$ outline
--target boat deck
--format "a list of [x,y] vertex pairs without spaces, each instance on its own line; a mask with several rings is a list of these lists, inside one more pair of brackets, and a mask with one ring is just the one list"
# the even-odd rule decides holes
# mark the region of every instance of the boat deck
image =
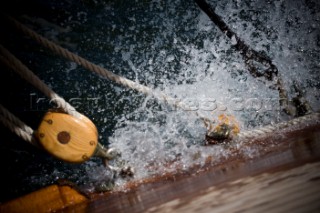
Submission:
[[320,209],[320,181],[320,128],[319,124],[302,129],[289,132],[278,138],[276,147],[268,142],[268,137],[250,142],[250,146],[266,146],[265,152],[258,158],[247,160],[239,158],[227,159],[221,164],[214,166],[209,166],[199,172],[190,171],[186,173],[159,177],[129,184],[126,191],[122,190],[104,194],[94,194],[90,201],[63,210],[63,212],[171,212],[213,212],[240,212],[244,211],[261,212],[270,211],[279,212],[312,212]]

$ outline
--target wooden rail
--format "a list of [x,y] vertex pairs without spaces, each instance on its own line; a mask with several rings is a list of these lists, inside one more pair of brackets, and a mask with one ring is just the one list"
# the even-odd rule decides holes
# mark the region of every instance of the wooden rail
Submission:
[[[275,133],[274,136],[250,142],[249,146],[264,146],[258,158],[249,159],[239,158],[227,159],[221,164],[214,166],[209,166],[201,172],[190,171],[183,174],[169,175],[130,184],[125,191],[115,191],[111,193],[92,195],[91,202],[64,209],[63,212],[146,212],[236,212],[240,211],[251,212],[312,212],[320,209],[320,124],[309,126],[302,129],[280,134]],[[278,138],[275,144],[274,139]]]

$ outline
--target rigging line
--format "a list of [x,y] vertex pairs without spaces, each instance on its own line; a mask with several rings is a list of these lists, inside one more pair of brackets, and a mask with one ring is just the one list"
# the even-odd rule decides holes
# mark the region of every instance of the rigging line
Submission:
[[0,105],[0,122],[14,133],[26,141],[37,147],[39,147],[38,143],[36,141],[33,136],[33,134],[34,130],[23,122],[8,110],[1,104]]
[[11,113],[3,106],[0,103],[0,116],[1,116],[9,121],[16,126],[20,128],[25,132],[31,135],[33,134],[33,132],[32,128],[31,128],[25,124],[19,119]]
[[160,91],[156,91],[148,87],[113,73],[108,70],[93,63],[81,57],[58,45],[37,33],[16,20],[9,16],[5,16],[15,27],[45,47],[62,56],[72,61],[101,76],[117,83],[128,88],[133,89],[146,95],[150,95],[163,102],[169,105],[179,108],[183,110],[192,112],[198,117],[203,120],[204,124],[207,128],[209,132],[212,129],[208,129],[212,126],[212,122],[206,117],[199,112],[195,111],[191,108],[187,106],[182,102]]
[[[253,49],[242,40],[223,20],[205,0],[195,0],[196,3],[200,8],[223,33],[230,39],[235,39],[236,42],[235,47],[237,51],[241,54],[244,59],[245,63],[248,68],[250,74],[254,77],[264,77],[270,81],[275,81],[275,84],[279,93],[279,97],[280,97],[279,101],[280,105],[285,113],[289,115],[294,115],[294,112],[290,109],[289,105],[289,101],[287,91],[284,89],[283,82],[279,74],[278,68],[274,65],[272,61],[269,57],[258,52]],[[254,63],[255,61],[263,65],[269,67],[262,73],[258,71],[259,69],[255,67]]]
[[75,108],[68,103],[61,97],[57,94],[42,81],[25,65],[11,53],[5,48],[0,44],[0,61],[8,67],[17,72],[20,76],[26,80],[42,92],[49,98],[61,109],[65,112],[73,116],[78,117],[79,117],[79,113],[77,112]]
[[275,132],[289,127],[294,126],[305,123],[310,121],[314,121],[319,122],[320,120],[320,113],[312,113],[306,115],[295,118],[288,121],[281,122],[276,124],[268,125],[258,128],[252,130],[244,131],[240,132],[237,136],[237,138],[243,140],[247,140],[252,138],[256,138],[260,137],[265,136],[268,134],[271,134]]
[[[147,95],[152,95],[159,100],[163,101],[168,104],[181,108],[185,110],[189,110],[193,112],[203,120],[206,126],[209,131],[214,129],[210,129],[212,122],[197,112],[187,108],[183,103],[161,92],[156,92],[150,88],[115,74],[111,72],[106,69],[94,64],[83,58],[52,42],[28,28],[19,22],[10,17],[7,17],[17,28],[35,40],[42,45],[50,49],[54,52],[64,57],[81,65],[97,74],[124,86],[138,91],[143,93]],[[318,119],[320,114],[316,113],[297,118],[287,122],[283,122],[277,125],[270,125],[263,127],[259,129],[250,130],[239,134],[239,138],[249,138],[254,136],[258,136],[264,134],[270,133],[271,130],[275,131],[278,128],[282,128],[299,123],[305,121],[309,119]],[[224,25],[221,25],[221,29],[227,30],[227,35],[231,36],[236,35],[233,31],[229,30],[228,26],[221,19],[216,23],[224,23]],[[287,101],[286,92],[283,88],[279,86],[278,88],[280,95],[280,101]],[[278,71],[274,72],[270,72],[270,75],[266,76],[267,80],[269,76],[272,78],[276,78],[277,82],[282,85],[281,79],[274,75],[278,74]],[[270,59],[261,57],[264,60],[270,60],[266,63],[268,63],[275,67]],[[205,11],[213,11],[209,6]],[[243,42],[243,45],[247,46],[248,49],[254,51],[248,46]],[[200,0],[194,0],[198,3],[198,2],[204,2]],[[282,93],[285,97],[281,96]],[[205,5],[210,6],[205,3]],[[241,41],[239,37],[237,38]]]
[[[235,47],[241,54],[245,59],[246,63],[249,63],[250,60],[255,60],[265,65],[269,66],[269,68],[263,73],[259,73],[254,67],[250,67],[250,73],[255,77],[259,77],[264,76],[267,80],[271,81],[272,80],[278,75],[278,71],[277,67],[273,64],[271,59],[269,57],[258,52],[253,49],[248,45],[232,30],[229,27],[223,20],[220,16],[215,13],[214,9],[212,9],[210,5],[204,0],[195,0],[195,1],[201,9],[202,11],[206,13],[211,20],[229,39],[233,39],[233,37],[236,41]],[[251,64],[247,64],[252,66],[254,66]]]
[[[82,116],[76,109],[67,102],[61,97],[57,94],[51,89],[42,81],[25,65],[18,59],[0,44],[0,61],[7,66],[17,72],[20,76],[26,80],[42,92],[48,97],[56,104],[58,108],[64,111],[64,112],[77,118],[81,118]],[[95,156],[104,158],[109,159],[110,157],[110,152],[114,149],[105,149],[104,146],[99,143],[98,144]]]

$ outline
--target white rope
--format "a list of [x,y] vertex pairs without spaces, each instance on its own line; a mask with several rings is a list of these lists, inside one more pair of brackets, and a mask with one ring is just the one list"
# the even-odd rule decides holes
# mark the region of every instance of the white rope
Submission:
[[123,77],[115,74],[106,69],[95,64],[81,57],[58,45],[37,33],[16,20],[11,17],[6,16],[7,19],[18,29],[45,47],[62,56],[72,61],[101,76],[119,84],[128,88],[133,89],[146,95],[150,95],[163,102],[169,105],[173,105],[175,107],[194,113],[198,117],[204,121],[205,125],[209,128],[212,122],[207,118],[198,112],[195,111],[188,107],[182,102],[162,92],[158,92],[148,87]]
[[[72,106],[61,97],[57,94],[51,89],[35,75],[34,76],[33,72],[18,59],[0,44],[0,61],[10,68],[17,72],[20,76],[26,80],[42,92],[56,104],[58,108],[63,110],[64,112],[69,114],[75,117],[81,117],[81,114]],[[33,136],[32,138],[33,130],[29,128],[24,124],[17,118],[15,118],[13,114],[6,110],[1,110],[5,113],[2,114],[5,115],[0,117],[2,123],[9,128],[19,136],[36,146],[38,146],[36,140],[35,141]],[[98,147],[103,155],[106,151],[102,145]]]
[[[143,93],[147,95],[151,95],[157,98],[158,100],[163,101],[168,104],[172,104],[173,106],[188,110],[188,108],[181,102],[161,92],[157,92],[145,86],[115,74],[106,69],[99,66],[73,53],[49,40],[30,29],[14,19],[10,17],[6,17],[16,28],[20,30],[24,33],[29,36],[42,45],[50,49],[54,52],[70,60],[75,62],[80,65],[97,74],[115,82],[124,86],[135,90]],[[252,130],[240,132],[237,137],[240,139],[246,139],[255,137],[259,137],[287,127],[308,121],[312,120],[319,119],[319,113],[314,113],[291,120],[286,122],[282,122],[278,124],[272,125],[268,125],[264,127]],[[198,112],[194,111],[190,109],[190,111],[195,113],[199,117],[202,119],[207,127],[209,132],[212,122]],[[67,106],[66,102],[64,104],[58,104],[60,105]]]
[[27,67],[18,59],[6,49],[1,45],[0,46],[0,60],[6,65],[18,73],[19,75],[30,83],[46,95],[52,101],[56,104],[58,108],[60,108],[65,112],[73,116],[77,117],[79,114],[73,106],[66,102],[63,98],[58,95],[43,82]]
[[241,132],[237,135],[237,139],[244,140],[252,138],[256,138],[266,136],[272,133],[289,127],[294,126],[312,121],[320,121],[320,113],[314,113],[292,119],[293,120],[291,120],[272,125],[268,125],[263,127],[251,130]]
[[32,128],[28,126],[10,112],[3,106],[0,103],[0,122],[5,126],[10,129],[13,133],[15,133],[20,137],[33,145],[38,146],[38,145],[33,138],[33,132],[34,132]]

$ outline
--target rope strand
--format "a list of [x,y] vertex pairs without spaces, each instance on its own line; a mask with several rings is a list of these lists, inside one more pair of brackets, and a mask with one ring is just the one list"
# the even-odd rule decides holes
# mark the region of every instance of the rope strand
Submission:
[[[115,74],[106,69],[99,66],[73,53],[49,40],[30,29],[19,22],[12,18],[7,16],[6,18],[18,29],[45,47],[62,56],[70,60],[103,77],[115,82],[128,88],[130,88],[147,95],[151,95],[159,100],[163,101],[168,104],[172,104],[173,106],[188,110],[188,107],[181,102],[161,92],[156,92],[150,88]],[[260,137],[267,134],[271,133],[277,130],[285,128],[305,122],[311,120],[319,120],[320,116],[319,113],[315,113],[293,119],[289,121],[283,122],[273,125],[268,125],[264,127],[252,130],[240,132],[236,138],[243,139],[247,139],[255,137]],[[43,89],[51,98],[62,100],[58,105],[65,106],[64,110],[68,112],[76,112],[73,107],[68,104],[60,97],[52,92],[49,87],[49,90]],[[212,123],[205,117],[198,112],[195,111],[189,110],[195,114],[202,119],[207,127]],[[33,80],[37,78],[36,76],[32,77],[28,77],[27,79],[35,81],[35,85],[39,86],[37,84],[38,80]],[[14,66],[14,68],[19,67],[29,71],[27,67],[21,66],[22,62],[19,66]],[[9,55],[7,51],[1,46],[1,51]],[[45,88],[47,85],[40,85],[41,88]],[[11,68],[13,65],[7,63],[9,61],[5,61]],[[13,56],[8,57],[14,61]],[[3,59],[1,56],[1,60]]]
[[203,121],[205,125],[209,132],[214,130],[210,129],[212,122],[206,117],[199,112],[194,111],[190,108],[186,106],[180,101],[173,98],[162,92],[157,92],[148,87],[135,82],[113,73],[108,70],[97,65],[81,57],[58,45],[25,26],[11,17],[6,18],[18,29],[45,47],[62,56],[72,61],[101,76],[128,88],[133,89],[146,95],[151,95],[157,99],[167,104],[172,104],[173,106],[193,113]]
[[284,129],[289,127],[294,126],[310,121],[319,121],[320,119],[320,113],[313,113],[307,115],[292,119],[292,120],[287,121],[272,125],[268,125],[263,127],[251,130],[245,131],[239,133],[237,138],[241,140],[253,138],[261,137],[279,130]]
[[61,97],[58,95],[51,89],[42,81],[27,67],[18,59],[0,44],[0,61],[18,73],[19,75],[30,83],[42,92],[49,98],[60,108],[65,112],[76,117],[79,115],[75,108],[68,103]]
[[113,73],[108,70],[93,63],[81,57],[58,45],[37,33],[16,20],[11,17],[5,17],[19,30],[33,39],[43,46],[47,48],[61,56],[72,61],[101,76],[119,84],[128,88],[133,89],[146,95],[150,95],[163,102],[167,104],[171,104],[175,107],[185,110],[191,111],[194,113],[204,121],[206,125],[209,125],[210,120],[198,112],[196,112],[186,106],[180,101],[173,98],[162,92],[157,92],[150,88],[133,81],[126,78]]
[[34,132],[32,128],[28,126],[10,112],[3,106],[0,103],[0,121],[3,125],[7,127],[14,133],[20,137],[24,140],[30,143],[35,146],[39,146],[38,145],[34,139],[33,136],[33,132]]
[[[4,63],[7,66],[11,68],[15,71],[22,77],[46,95],[50,99],[57,104],[58,108],[62,109],[66,113],[78,118],[82,115],[72,106],[61,97],[57,94],[51,89],[35,75],[34,76],[33,72],[18,59],[0,44],[0,61]],[[1,116],[0,118],[2,123],[9,128],[19,136],[36,146],[38,146],[33,136],[32,138],[33,130],[27,129],[26,125],[17,119],[14,119],[14,115],[10,114],[7,110],[2,110],[6,116],[6,117]],[[108,157],[108,150],[101,145],[100,145],[98,150],[103,158]],[[10,119],[15,122],[10,122]],[[24,128],[18,128],[22,126]]]

